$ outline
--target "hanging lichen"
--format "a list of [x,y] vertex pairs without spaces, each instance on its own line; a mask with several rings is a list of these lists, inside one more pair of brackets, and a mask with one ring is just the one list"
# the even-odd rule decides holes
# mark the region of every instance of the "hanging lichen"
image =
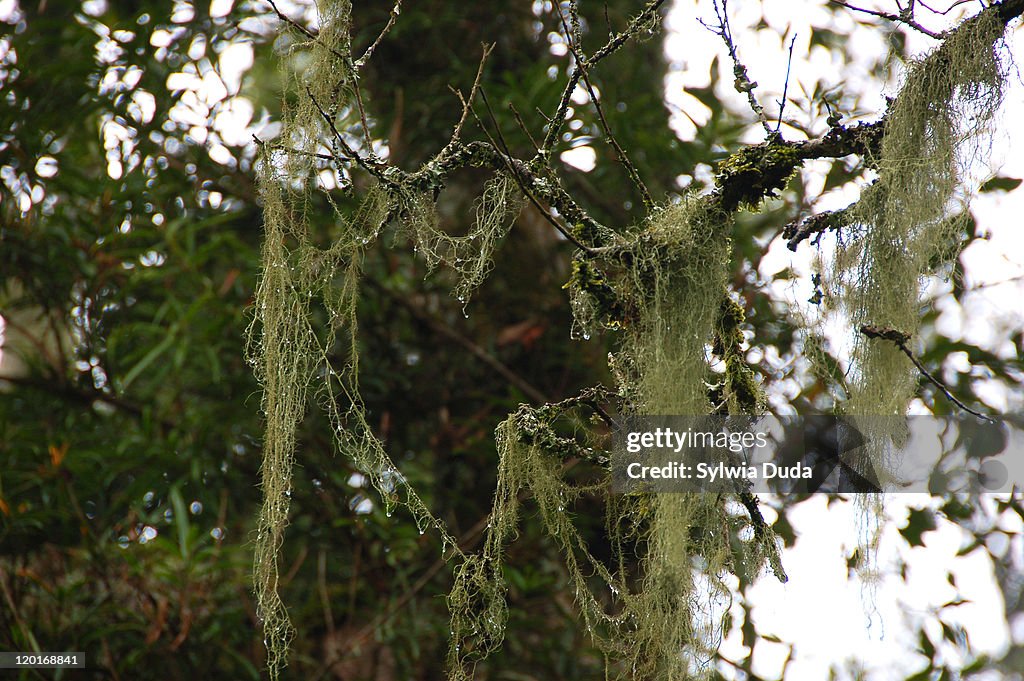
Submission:
[[[330,417],[336,446],[377,488],[389,516],[396,504],[406,507],[421,531],[437,531],[444,556],[452,561],[450,677],[455,681],[473,678],[475,664],[502,643],[508,611],[501,561],[517,530],[522,500],[532,498],[547,532],[559,547],[583,624],[609,660],[609,677],[676,680],[696,675],[716,650],[731,595],[727,575],[751,579],[767,565],[785,581],[774,538],[757,511],[757,501],[745,487],[728,494],[610,494],[608,476],[580,485],[566,474],[568,460],[587,460],[607,474],[607,462],[586,435],[563,432],[573,411],[595,403],[592,395],[540,407],[522,406],[496,429],[499,479],[482,551],[467,556],[399,472],[371,428],[360,394],[356,311],[364,256],[389,221],[397,223],[432,270],[443,262],[458,278],[452,293],[465,303],[492,268],[492,256],[522,207],[521,182],[501,172],[486,184],[470,232],[456,237],[441,228],[431,191],[442,186],[436,158],[419,171],[426,184],[375,157],[350,48],[350,1],[319,2],[319,34],[301,32],[287,55],[304,60],[301,72],[290,77],[280,144],[263,144],[258,180],[265,211],[266,240],[248,356],[264,389],[262,406],[267,420],[261,473],[264,502],[257,528],[254,573],[258,614],[265,628],[271,678],[278,678],[293,632],[278,590],[278,559],[287,522],[296,437],[311,391]],[[765,407],[764,395],[744,356],[743,307],[728,291],[733,211],[783,186],[797,160],[793,148],[775,140],[731,157],[719,174],[734,178],[707,196],[688,196],[653,213],[637,228],[577,253],[570,282],[577,329],[584,335],[608,328],[620,334],[619,349],[609,360],[618,385],[601,398],[616,403],[620,416],[759,414]],[[921,278],[952,252],[952,214],[974,130],[989,119],[1001,95],[1002,75],[992,47],[1003,29],[992,13],[982,13],[928,58],[911,66],[906,85],[890,110],[881,152],[872,162],[880,176],[850,213],[861,237],[837,258],[830,299],[841,299],[855,322],[915,332]],[[911,369],[892,347],[864,339],[856,347],[848,413],[901,415],[915,387]],[[331,242],[321,249],[306,227],[319,175],[329,168],[348,187],[354,172],[371,176],[358,204],[336,209]],[[613,555],[608,564],[594,558],[571,513],[583,496],[605,500]],[[587,244],[581,224],[567,230]]]
[[[264,629],[268,668],[273,679],[286,662],[288,645],[294,633],[278,590],[278,558],[288,520],[297,423],[303,418],[318,342],[310,322],[309,307],[312,290],[309,236],[305,224],[305,205],[315,177],[311,154],[316,151],[323,120],[318,118],[309,97],[297,97],[298,107],[287,111],[281,138],[294,147],[295,153],[274,153],[265,146],[258,168],[258,186],[264,209],[263,273],[255,297],[255,318],[250,329],[248,357],[264,389],[262,407],[266,420],[261,478],[264,500],[257,527],[254,556],[254,582],[258,614]],[[304,82],[295,84],[295,90],[308,88],[335,106],[345,82],[346,65],[340,55],[346,54],[350,3],[336,2],[322,7],[320,38],[310,45],[311,63]]]
[[620,350],[610,361],[627,412],[648,415],[695,415],[711,413],[707,387],[709,358],[719,309],[726,297],[726,283],[731,247],[732,215],[713,197],[688,196],[655,212],[640,228],[627,235],[608,262],[600,265],[580,255],[573,262],[573,273],[568,283],[574,315],[574,331],[585,338],[604,328],[624,332]]
[[[574,261],[570,287],[577,328],[584,336],[601,328],[623,331],[620,351],[610,358],[624,414],[705,416],[716,409],[709,399],[712,386],[720,384],[725,412],[755,414],[763,410],[764,396],[741,352],[743,309],[725,292],[731,252],[732,215],[715,196],[690,196],[655,213],[626,242],[614,262],[600,267],[581,256]],[[689,677],[711,660],[721,635],[721,622],[712,614],[725,612],[732,593],[721,580],[728,572],[753,578],[767,562],[784,581],[775,538],[765,526],[746,540],[739,539],[743,527],[754,520],[744,512],[729,513],[732,495],[698,494],[635,494],[609,503],[613,544],[643,546],[641,584],[629,586],[609,581],[622,611],[612,619],[586,599],[580,607],[600,648],[631,678],[681,679]],[[711,372],[712,352],[725,364],[724,375]]]
[[443,262],[459,276],[452,294],[465,306],[474,292],[490,272],[493,266],[492,256],[521,210],[524,200],[516,181],[506,173],[499,173],[486,183],[484,190],[475,207],[475,224],[465,236],[452,236],[440,228],[433,202],[424,194],[409,196],[406,201],[405,228],[415,242],[417,250],[425,259],[430,271]]
[[[853,330],[868,324],[914,338],[923,316],[922,292],[926,277],[955,259],[963,222],[956,214],[966,212],[963,183],[983,144],[1002,99],[1005,76],[996,48],[1005,27],[995,11],[985,11],[961,25],[933,54],[909,64],[905,82],[887,114],[880,154],[867,160],[878,171],[878,179],[864,191],[859,202],[844,212],[852,221],[851,237],[836,256],[825,301],[841,301]],[[854,341],[848,399],[842,411],[857,418],[858,427],[867,440],[868,461],[875,475],[884,485],[892,451],[906,438],[905,414],[918,384],[916,370],[894,343],[878,341],[861,334]],[[877,528],[882,505],[869,495],[861,495],[868,524]],[[864,543],[864,577],[871,578],[873,538]]]
[[[278,562],[288,516],[297,427],[304,414],[311,389],[331,418],[337,450],[348,457],[380,493],[389,516],[397,503],[408,508],[420,530],[435,529],[452,559],[467,559],[443,524],[435,518],[398,470],[369,426],[360,393],[356,310],[364,251],[378,238],[386,221],[394,216],[406,225],[431,268],[444,260],[460,277],[455,293],[465,301],[491,268],[491,254],[522,207],[518,187],[503,173],[488,182],[477,206],[476,226],[465,238],[450,237],[438,228],[432,200],[395,183],[375,182],[366,189],[356,210],[341,210],[326,193],[320,194],[335,208],[335,236],[328,248],[317,248],[307,229],[307,212],[313,204],[324,153],[359,141],[342,137],[346,121],[356,116],[353,62],[350,51],[351,3],[347,0],[318,3],[318,33],[298,32],[299,41],[287,43],[295,34],[282,35],[287,57],[303,65],[301,71],[284,70],[290,92],[286,95],[280,144],[264,144],[258,166],[258,185],[264,208],[263,272],[256,295],[255,316],[249,332],[248,357],[264,390],[262,406],[266,420],[261,478],[264,500],[257,527],[253,572],[258,615],[263,625],[271,678],[278,678],[294,633],[278,590]],[[326,312],[327,327],[316,328],[317,308]],[[330,358],[339,354],[345,358],[339,367]]]
[[[966,23],[930,56],[909,65],[906,81],[887,114],[881,153],[876,160],[878,180],[866,191],[853,212],[863,234],[857,256],[845,262],[845,300],[855,329],[863,323],[893,329],[913,336],[920,325],[922,279],[937,266],[930,256],[954,238],[958,223],[948,219],[953,210],[963,210],[958,201],[964,175],[1002,100],[1004,76],[994,47],[1005,29],[995,12],[985,12]],[[848,413],[902,417],[916,388],[915,369],[894,345],[860,337],[856,343],[853,358],[856,374],[847,408]]]
[[574,440],[557,436],[550,422],[561,410],[549,408],[533,409],[524,406],[499,425],[495,433],[499,458],[497,486],[483,550],[465,561],[456,571],[455,583],[449,595],[452,629],[449,663],[452,680],[472,679],[472,665],[501,643],[507,616],[506,589],[501,570],[504,548],[517,531],[520,499],[526,492],[536,503],[546,530],[561,548],[585,626],[595,632],[599,622],[607,619],[601,606],[588,590],[587,575],[597,576],[610,585],[616,583],[609,570],[589,553],[584,540],[573,523],[568,510],[580,496],[605,492],[605,482],[590,487],[568,484],[563,475],[563,462],[574,455],[590,456]]

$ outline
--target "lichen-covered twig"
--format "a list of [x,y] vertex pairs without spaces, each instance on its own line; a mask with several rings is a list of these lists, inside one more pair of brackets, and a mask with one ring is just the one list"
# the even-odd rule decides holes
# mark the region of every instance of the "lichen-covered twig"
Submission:
[[862,325],[859,329],[867,338],[887,340],[894,343],[902,353],[906,355],[922,375],[935,386],[953,403],[968,412],[991,423],[995,423],[993,419],[967,406],[955,396],[950,391],[945,385],[931,374],[906,346],[910,339],[910,335],[895,329],[870,325]]
[[878,11],[854,6],[842,0],[828,0],[833,4],[841,6],[854,11],[896,22],[901,23],[917,31],[934,39],[942,39],[944,34],[931,31],[920,24],[913,19],[912,5],[898,15],[886,12]]
[[353,67],[357,70],[361,69],[368,61],[375,50],[391,30],[395,24],[401,11],[402,0],[396,0],[391,10],[386,24],[377,37],[366,49],[361,57],[353,62]]
[[571,36],[578,33],[578,14],[573,10],[571,15],[574,20],[575,30],[570,30],[559,8],[559,17],[566,35],[567,43],[581,72],[584,85],[594,106],[601,127],[605,135],[606,140],[612,147],[616,154],[617,158],[626,170],[631,180],[640,192],[645,206],[648,211],[654,208],[654,203],[649,191],[631,160],[614,135],[604,113],[602,105],[591,82],[587,69],[585,57],[579,49],[577,39]]
[[729,23],[727,11],[728,0],[714,0],[714,9],[718,25],[712,26],[701,20],[702,25],[722,39],[726,46],[733,63],[734,85],[737,92],[746,96],[749,106],[770,138],[776,135],[769,125],[767,116],[763,108],[757,100],[753,92],[758,83],[750,81],[746,66],[740,61]]
[[783,230],[782,235],[787,241],[787,245],[790,250],[795,251],[801,242],[815,236],[812,245],[816,245],[826,231],[837,231],[850,222],[850,213],[849,208],[833,211],[826,211],[808,216],[802,219],[788,223]]
[[623,46],[628,40],[639,32],[645,24],[652,20],[655,14],[666,0],[651,0],[630,23],[626,30],[611,36],[605,45],[583,62],[578,61],[570,74],[555,113],[549,122],[548,129],[538,154],[544,161],[548,161],[565,120],[571,97],[587,68],[591,68]]

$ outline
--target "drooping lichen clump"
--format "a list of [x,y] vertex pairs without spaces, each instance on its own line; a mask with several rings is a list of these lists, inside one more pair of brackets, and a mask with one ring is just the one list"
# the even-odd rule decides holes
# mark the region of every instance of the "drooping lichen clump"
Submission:
[[[619,352],[611,358],[624,414],[705,416],[710,413],[757,414],[764,408],[763,392],[742,355],[743,308],[725,292],[731,252],[732,215],[716,197],[688,197],[655,213],[627,239],[628,245],[617,254],[618,263],[599,268],[585,259],[576,260],[570,284],[578,327],[586,334],[599,327],[621,330],[623,337]],[[749,541],[739,540],[740,530],[753,520],[745,511],[729,512],[734,496],[706,494],[635,494],[610,502],[615,523],[608,529],[618,546],[632,541],[641,549],[643,578],[637,585],[610,584],[621,607],[617,617],[601,619],[599,612],[584,618],[603,625],[591,631],[603,651],[631,678],[688,679],[712,657],[721,633],[719,615],[732,595],[722,578],[731,573],[753,578],[767,564],[784,580],[775,539],[765,527]],[[723,361],[724,375],[711,371],[712,352]],[[709,393],[721,394],[721,404],[712,404]]]
[[[957,254],[943,247],[956,240],[962,223],[949,219],[953,212],[964,210],[966,198],[961,189],[970,165],[975,159],[1002,99],[1005,74],[995,49],[1005,27],[994,11],[984,12],[964,24],[930,56],[910,64],[904,85],[888,112],[880,156],[872,160],[878,169],[878,179],[864,194],[853,211],[862,236],[839,260],[842,270],[837,273],[854,329],[864,324],[894,329],[913,337],[921,320],[921,289],[924,277],[948,262],[937,262],[934,254],[944,249],[948,258]],[[894,344],[859,337],[852,357],[856,373],[847,407],[848,413],[902,417],[916,388],[915,370]]]
[[[911,339],[917,334],[922,316],[924,279],[955,259],[964,224],[956,213],[965,213],[968,197],[963,189],[971,164],[977,160],[1003,96],[1005,73],[996,48],[1005,28],[996,11],[987,10],[961,25],[933,54],[909,64],[904,84],[888,111],[880,153],[867,161],[877,169],[878,178],[845,213],[852,217],[852,239],[838,252],[826,300],[842,301],[852,329],[866,325],[895,331]],[[867,440],[868,466],[884,485],[892,451],[906,436],[905,414],[917,387],[917,371],[895,344],[860,334],[853,343],[849,394],[842,411],[857,418],[858,427]],[[881,504],[870,495],[860,495],[868,525],[878,527]],[[865,532],[863,575],[870,579],[872,547],[877,543],[877,533]]]
[[[278,558],[288,520],[297,425],[303,417],[318,342],[309,317],[309,297],[311,289],[310,245],[304,217],[305,195],[315,177],[309,154],[315,151],[323,123],[308,98],[299,98],[300,105],[288,113],[281,138],[299,153],[275,154],[266,149],[259,164],[258,185],[264,208],[265,237],[262,254],[263,266],[255,303],[256,317],[250,330],[249,359],[264,390],[262,407],[266,420],[261,478],[264,499],[257,526],[254,556],[254,584],[258,613],[264,628],[269,672],[275,679],[286,660],[288,645],[294,633],[278,590]],[[347,65],[337,55],[346,51],[351,6],[347,1],[323,4],[320,39],[309,46],[312,60],[304,82],[292,84],[298,89],[307,87],[323,96],[325,102],[345,88]]]
[[588,578],[595,577],[610,585],[618,584],[607,567],[591,555],[581,534],[574,524],[569,510],[580,496],[606,493],[607,481],[588,486],[569,483],[564,473],[565,461],[575,455],[591,456],[576,440],[556,435],[552,421],[564,412],[547,406],[535,410],[524,405],[498,426],[495,432],[498,461],[497,485],[483,549],[463,562],[455,571],[455,583],[449,595],[452,638],[449,651],[450,678],[457,680],[472,678],[472,665],[502,642],[507,617],[506,588],[501,571],[505,547],[517,532],[521,501],[528,496],[536,503],[546,530],[561,549],[585,626],[592,632],[598,632],[601,623],[611,621],[589,589]]
[[[609,678],[652,679],[682,679],[695,677],[712,658],[722,635],[722,619],[733,596],[725,577],[735,574],[752,581],[767,564],[785,582],[773,534],[765,526],[751,534],[750,517],[724,494],[609,494],[607,477],[593,483],[571,481],[566,461],[583,459],[602,465],[603,457],[574,439],[556,433],[556,422],[569,407],[547,406],[536,409],[523,405],[495,431],[499,457],[497,489],[483,550],[460,565],[449,600],[453,636],[448,658],[453,679],[471,679],[473,664],[501,642],[507,611],[501,565],[505,548],[516,533],[522,501],[529,498],[536,504],[547,533],[560,549],[580,618],[597,648],[607,656]],[[594,557],[572,517],[576,502],[583,497],[605,499],[612,559],[606,563]],[[627,567],[640,558],[638,576]]]
[[500,173],[487,182],[475,208],[475,221],[472,229],[464,236],[453,236],[440,228],[433,202],[424,195],[414,195],[408,199],[409,208],[405,222],[406,229],[415,242],[418,251],[425,259],[430,271],[443,262],[458,275],[459,279],[453,293],[464,305],[468,304],[471,295],[483,282],[493,267],[492,256],[522,209],[524,200],[516,181],[506,173]]
[[645,415],[703,415],[711,412],[707,392],[709,348],[719,307],[724,295],[731,251],[731,214],[719,209],[716,202],[688,197],[654,214],[633,241],[634,247],[624,256],[628,260],[621,290],[632,311],[620,354],[629,370],[623,377],[623,386],[631,395],[630,411]]
[[[335,210],[333,243],[320,249],[308,229],[307,213],[314,204],[320,173],[324,171],[322,156],[346,144],[359,148],[358,138],[338,139],[357,116],[354,83],[356,73],[350,49],[351,7],[349,0],[319,2],[319,29],[314,38],[302,31],[284,35],[287,57],[303,65],[299,71],[284,70],[290,92],[285,99],[282,133],[277,144],[264,143],[258,165],[258,186],[264,206],[265,236],[261,279],[256,293],[255,316],[249,332],[248,358],[264,390],[262,407],[266,420],[261,480],[264,499],[255,537],[254,578],[258,614],[264,627],[270,676],[276,679],[286,662],[289,643],[294,633],[278,590],[278,561],[288,517],[297,428],[313,391],[331,419],[336,447],[365,475],[381,495],[389,514],[396,503],[407,507],[420,529],[434,528],[453,558],[465,558],[455,540],[405,481],[369,425],[359,391],[356,308],[363,258],[390,217],[405,223],[432,267],[442,260],[453,267],[460,277],[455,293],[466,300],[490,269],[491,254],[519,211],[522,202],[513,180],[501,173],[489,182],[478,204],[476,225],[466,237],[450,237],[438,228],[432,200],[393,183],[372,181],[355,209],[343,210],[326,197]],[[329,358],[340,353],[345,358],[339,369]],[[324,316],[329,322],[324,326],[314,321]]]

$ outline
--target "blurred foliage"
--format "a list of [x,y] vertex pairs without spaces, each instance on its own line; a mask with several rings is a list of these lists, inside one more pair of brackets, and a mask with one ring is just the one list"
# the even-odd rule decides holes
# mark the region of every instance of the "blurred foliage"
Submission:
[[[259,678],[265,652],[248,584],[261,432],[258,388],[243,360],[243,341],[259,260],[261,217],[252,186],[250,131],[267,137],[279,110],[280,77],[273,54],[278,20],[264,2],[16,2],[0,29],[0,314],[5,321],[0,411],[0,650],[86,651],[90,670],[52,678],[142,679]],[[534,211],[524,211],[465,318],[443,271],[424,280],[424,264],[394,238],[368,255],[361,315],[362,391],[375,429],[410,482],[469,549],[479,541],[494,490],[494,426],[527,397],[522,385],[554,400],[604,380],[611,339],[570,342],[571,317],[563,290],[571,250]],[[433,679],[441,676],[449,622],[443,600],[451,581],[436,542],[401,515],[387,516],[359,475],[332,454],[328,424],[312,403],[301,436],[291,524],[284,550],[282,592],[299,633],[287,674],[316,679]],[[448,85],[469,92],[484,42],[497,44],[483,76],[487,94],[511,149],[527,156],[532,144],[510,107],[537,137],[561,90],[569,57],[557,49],[562,29],[550,2],[428,2],[409,3],[369,64],[364,86],[374,131],[398,165],[411,170],[446,142],[461,110]],[[666,69],[660,36],[619,52],[592,75],[610,123],[657,200],[680,191],[677,176],[703,187],[709,166],[737,148],[750,128],[750,115],[723,102],[731,77],[715,61],[707,85],[686,90],[708,113],[691,140],[677,137],[662,97]],[[477,670],[480,678],[593,679],[605,665],[580,632],[564,568],[534,514],[527,512],[506,566],[511,614],[505,646]],[[789,313],[772,298],[759,263],[782,225],[813,204],[809,171],[777,199],[738,219],[733,283],[745,292],[747,327],[765,361],[753,361],[762,381],[800,411],[828,408],[827,390],[809,378]],[[560,151],[592,143],[598,162],[590,173],[563,165],[565,186],[600,220],[623,226],[642,218],[641,200],[601,136],[592,106],[577,106]],[[1019,383],[1020,334],[1013,356],[929,331],[921,361],[939,371],[953,354],[964,355],[971,370],[944,372],[949,388],[969,404],[977,400],[978,378]],[[974,537],[973,550],[990,551],[999,513],[1024,515],[1018,500],[990,511],[955,498],[911,517],[902,531],[911,544],[925,543],[938,517],[958,523]],[[464,170],[441,197],[444,228],[462,234],[483,174]],[[592,50],[627,22],[638,3],[612,0],[585,25],[584,48]],[[823,101],[860,113],[857,97],[814,82],[792,107],[824,121]],[[354,35],[359,46],[371,44],[387,20],[391,2],[356,3]],[[979,669],[1019,670],[1019,647],[1001,663],[971,656],[964,634],[944,623],[940,636]],[[953,674],[942,640],[922,631],[918,650],[928,662],[919,679]],[[1010,614],[1022,608],[1013,564],[992,553]],[[816,29],[810,44],[843,55],[849,36],[833,26]],[[601,553],[601,511],[581,506],[576,521]],[[858,176],[862,169],[836,160],[825,175],[825,192]],[[774,529],[789,547],[799,541],[780,503]],[[325,242],[333,233],[326,205],[310,207]],[[749,617],[735,621],[753,655],[757,634]],[[922,396],[936,414],[952,406],[927,385]],[[314,16],[307,3],[278,5],[301,22]],[[997,178],[986,189],[1012,191],[1020,180]],[[513,384],[481,356],[497,360],[521,381]],[[953,272],[953,296],[963,298],[962,273]],[[51,678],[50,672],[22,672],[21,679]],[[874,75],[885,75],[885,55],[879,55]],[[738,664],[753,679],[750,658]],[[933,331],[934,310],[923,321]]]

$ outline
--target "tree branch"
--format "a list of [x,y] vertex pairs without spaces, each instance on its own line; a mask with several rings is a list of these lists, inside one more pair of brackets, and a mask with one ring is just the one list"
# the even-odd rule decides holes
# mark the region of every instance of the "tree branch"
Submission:
[[946,386],[927,371],[923,365],[913,354],[906,345],[910,338],[910,335],[895,329],[870,325],[862,325],[859,330],[862,334],[871,339],[881,339],[891,341],[905,354],[924,377],[933,384],[953,403],[968,412],[991,423],[996,423],[992,418],[970,408],[952,394]]
[[877,11],[853,6],[842,0],[828,0],[833,4],[841,6],[854,11],[900,23],[934,39],[942,39],[946,35],[942,33],[936,33],[924,27],[912,19],[912,12],[904,11],[898,15],[886,12]]
[[569,77],[555,114],[550,120],[548,130],[537,156],[547,164],[565,119],[571,97],[585,70],[592,67],[619,49],[647,23],[653,19],[654,15],[666,0],[650,0],[637,16],[632,20],[626,30],[610,37],[608,41],[588,59],[577,63]]

